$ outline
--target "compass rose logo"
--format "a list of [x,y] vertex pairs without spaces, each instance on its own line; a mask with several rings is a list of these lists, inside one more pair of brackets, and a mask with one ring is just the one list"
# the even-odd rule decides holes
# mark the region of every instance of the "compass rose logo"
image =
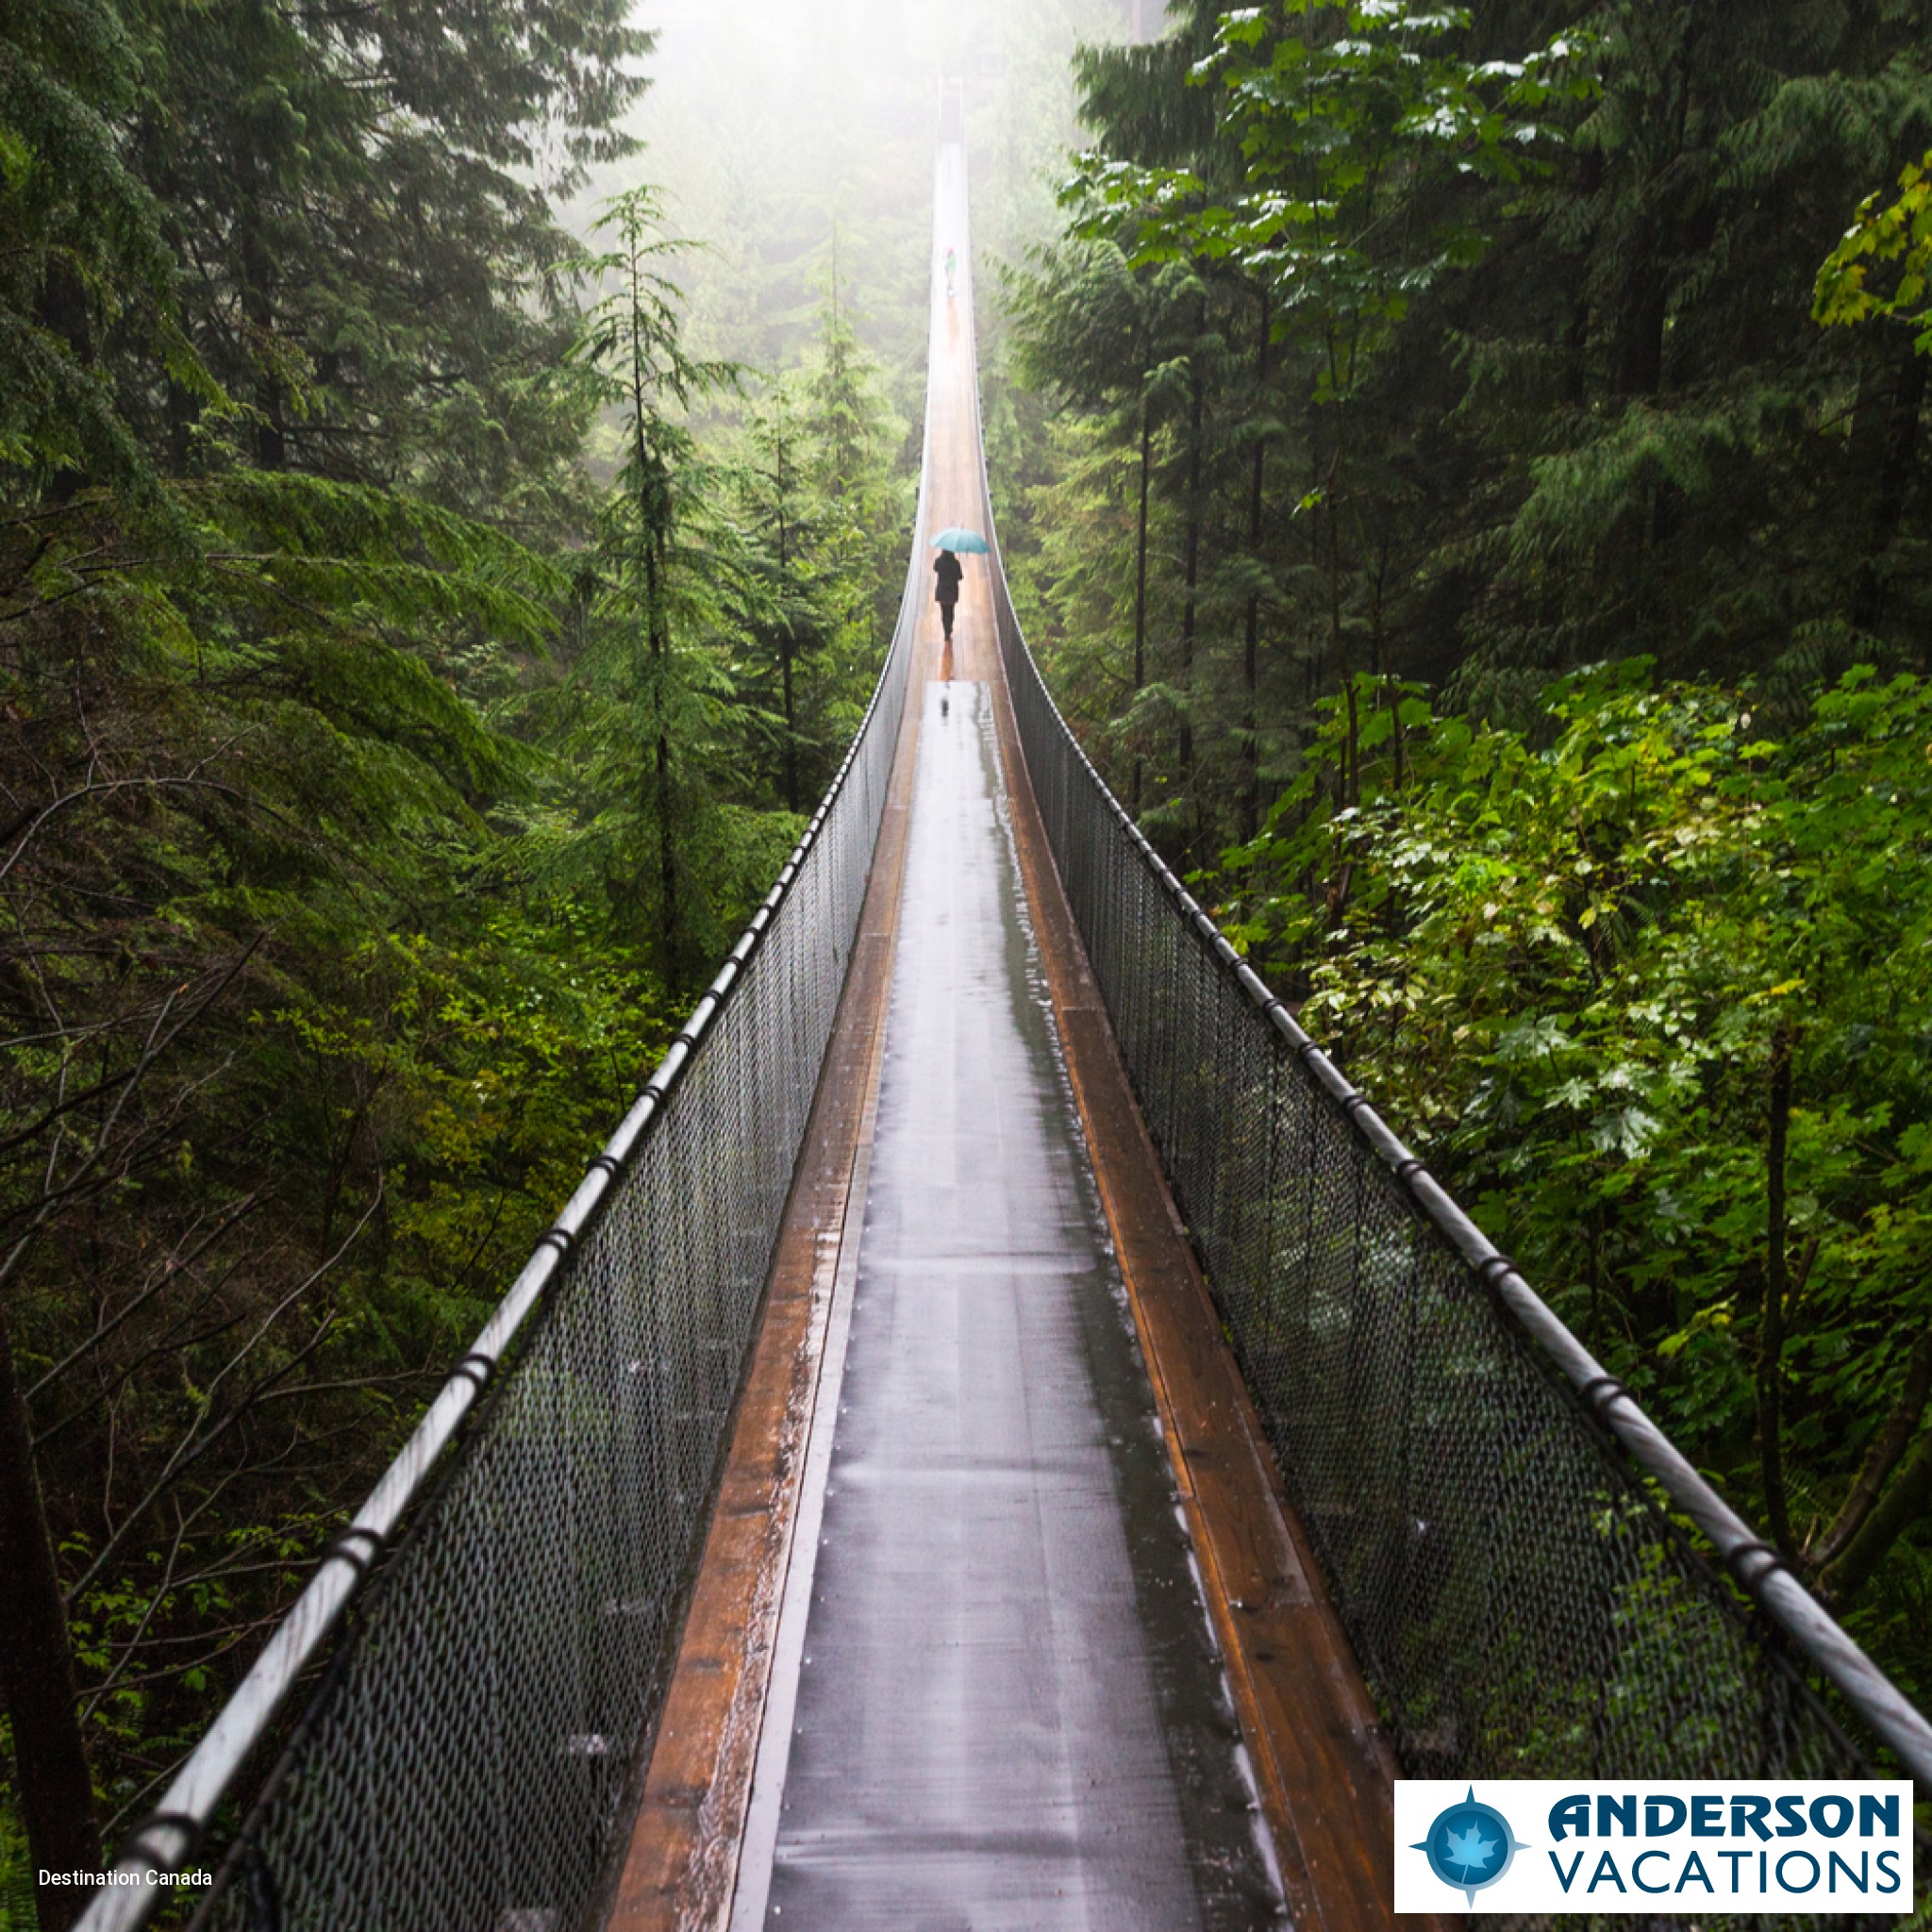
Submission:
[[1473,1907],[1476,1891],[1496,1882],[1507,1872],[1516,1850],[1529,1848],[1515,1839],[1507,1821],[1493,1807],[1475,1801],[1472,1785],[1465,1799],[1441,1810],[1430,1825],[1425,1840],[1410,1848],[1424,1852],[1432,1871],[1442,1882],[1464,1891]]

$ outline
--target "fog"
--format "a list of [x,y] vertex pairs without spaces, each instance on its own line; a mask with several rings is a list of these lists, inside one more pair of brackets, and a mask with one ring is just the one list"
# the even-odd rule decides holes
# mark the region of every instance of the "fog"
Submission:
[[836,237],[841,291],[904,408],[913,401],[923,346],[931,160],[941,76],[964,82],[974,195],[974,242],[980,258],[1015,256],[1054,227],[1053,192],[1066,150],[1077,141],[1069,61],[1077,42],[1121,39],[1131,25],[1131,0],[655,0],[636,17],[659,37],[646,66],[652,84],[626,125],[646,144],[642,154],[601,172],[569,211],[574,227],[586,230],[603,196],[646,180],[661,189],[670,228],[699,245],[681,266],[694,348],[772,369],[796,360],[811,339],[826,293]]

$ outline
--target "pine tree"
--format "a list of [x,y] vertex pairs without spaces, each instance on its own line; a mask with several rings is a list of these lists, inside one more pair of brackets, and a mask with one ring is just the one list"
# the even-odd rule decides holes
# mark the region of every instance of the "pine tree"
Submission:
[[[1127,579],[1135,552],[1125,388],[1089,380],[1110,346],[1124,369],[1141,358],[1126,321],[1082,323],[1083,249],[1113,248],[1130,275],[1186,272],[1200,291],[1180,396],[1155,431],[1148,606],[1195,657],[1170,715],[1194,762],[1185,813],[1136,795],[1143,820],[1286,983],[1314,987],[1422,1123],[1444,1077],[1470,1079],[1444,1150],[1488,1149],[1469,1181],[1550,1232],[1549,1278],[1588,1270],[1594,1320],[1619,1324],[1658,1389],[1783,1541],[1852,1605],[1885,1563],[1895,1590],[1863,1629],[1923,1632],[1924,1510],[1923,1302],[1890,1272],[1887,1211],[1844,1224],[1843,1306],[1873,1324],[1849,1460],[1817,1424],[1847,1385],[1782,1320],[1810,1297],[1782,1182],[1751,1220],[1675,1244],[1632,1233],[1628,1174],[1576,1210],[1574,1163],[1535,1146],[1569,1100],[1523,1101],[1509,1124],[1468,1113],[1533,1084],[1498,1043],[1490,1014],[1523,995],[1522,1024],[1542,1024],[1516,964],[1496,979],[1494,885],[1535,898],[1549,944],[1577,963],[1578,1015],[1615,1007],[1616,958],[1681,910],[1667,894],[1550,914],[1549,829],[1527,833],[1528,872],[1491,849],[1518,805],[1577,766],[1579,718],[1606,719],[1602,758],[1626,773],[1631,811],[1691,780],[1657,748],[1691,710],[1711,735],[1853,730],[1891,747],[1923,696],[1909,677],[1872,688],[1870,673],[1923,671],[1929,614],[1923,289],[1909,278],[1924,184],[1911,175],[1859,214],[1860,197],[1918,161],[1932,136],[1932,24],[1921,0],[1725,8],[1646,0],[1499,0],[1462,11],[1295,0],[1241,8],[1176,5],[1160,45],[1082,57],[1094,148],[1079,158],[1065,238],[1015,289],[1016,372],[1037,393],[1024,488],[1001,504],[1003,531],[1062,700],[1124,792],[1139,749],[1095,664],[1129,656],[1132,608],[1091,588]],[[1834,1054],[1801,1018],[1781,1037],[1744,988],[1745,933],[1798,947],[1815,942],[1810,911],[1760,926],[1740,900],[1689,913],[1686,935],[1738,918],[1710,985],[1734,1028],[1722,1076],[1740,1139],[1722,1196],[1836,1133],[1804,1093]],[[1852,846],[1903,836],[1922,799],[1835,787]],[[1734,1294],[1738,1341],[1719,1346],[1657,1283],[1679,1266]],[[1553,1093],[1595,1091],[1661,1048],[1638,1026],[1599,1068],[1579,1048],[1552,1068]],[[1892,970],[1872,957],[1805,996],[1889,1002]],[[1824,926],[1863,890],[1855,866],[1818,890]],[[1694,1190],[1696,1124],[1683,1122],[1665,1157]],[[1894,1172],[1890,1111],[1860,1157]],[[1579,851],[1578,879],[1602,880],[1601,826]],[[1609,658],[1605,690],[1548,682]],[[1412,926],[1389,911],[1412,891]]]
[[[525,1147],[483,1158],[437,1127],[432,1093],[472,1108],[480,1071],[422,1003],[441,974],[451,1008],[489,1008],[491,977],[541,982],[541,930],[480,919],[474,895],[499,858],[491,815],[531,797],[533,758],[483,718],[457,669],[541,654],[567,586],[537,553],[462,510],[554,537],[582,491],[569,475],[591,401],[578,376],[539,380],[560,329],[525,304],[574,252],[516,173],[546,128],[580,161],[609,147],[601,124],[636,88],[611,65],[641,42],[596,8],[542,10],[521,54],[432,23],[441,52],[409,65],[408,25],[250,7],[210,15],[58,3],[0,23],[0,214],[10,242],[0,275],[0,780],[10,806],[0,867],[8,938],[1,949],[0,1454],[6,1454],[0,1602],[17,1806],[34,1866],[86,1868],[193,1732],[290,1586],[319,1525],[365,1486],[408,1413],[409,1392],[468,1319],[459,1270],[425,1297],[406,1258],[436,1251],[425,1204],[456,1162],[501,1191],[468,1252],[482,1264],[534,1219],[515,1170],[555,1177],[601,1124],[543,1104],[537,1072]],[[502,408],[520,453],[485,432],[492,465],[467,466],[447,403]],[[439,123],[410,92],[433,67],[456,96]],[[84,1896],[50,1887],[38,1899],[43,1925],[64,1924]],[[523,945],[525,972],[497,975],[500,954]]]

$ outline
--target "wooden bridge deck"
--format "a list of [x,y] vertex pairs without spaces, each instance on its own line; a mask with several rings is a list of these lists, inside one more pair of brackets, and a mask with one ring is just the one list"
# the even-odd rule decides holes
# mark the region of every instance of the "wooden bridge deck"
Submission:
[[[860,938],[782,1239],[724,1478],[608,1923],[613,1928],[946,1926],[1216,1928],[1285,1923],[1351,1930],[1391,1919],[1391,1756],[1272,1465],[1136,1108],[1038,822],[1001,677],[986,561],[970,562],[950,654],[928,604]],[[925,501],[932,528],[973,520],[980,458],[968,278],[950,303],[935,276]],[[941,151],[933,253],[968,255],[963,161],[956,146]]]

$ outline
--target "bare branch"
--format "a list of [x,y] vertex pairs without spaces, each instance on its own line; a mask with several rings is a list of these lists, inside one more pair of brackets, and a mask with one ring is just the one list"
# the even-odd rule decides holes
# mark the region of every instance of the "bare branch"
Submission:
[[97,1347],[180,1276],[187,1274],[266,1196],[259,1189],[233,1206],[222,1220],[184,1257],[178,1248],[152,1274],[149,1283],[110,1318],[98,1324],[92,1333],[34,1382],[26,1392],[29,1402]]
[[1869,1519],[1895,1469],[1907,1452],[1932,1393],[1932,1326],[1928,1326],[1909,1354],[1897,1402],[1873,1441],[1851,1490],[1826,1532],[1807,1554],[1815,1570],[1824,1571],[1838,1560]]
[[205,1437],[198,1433],[219,1389],[264,1340],[283,1313],[336,1265],[368,1224],[384,1197],[380,1172],[371,1205],[335,1250],[268,1311],[247,1341],[216,1375],[204,1394],[201,1414],[190,1427],[146,1491],[106,1540],[85,1571],[66,1593],[68,1603],[73,1605],[116,1554],[132,1527],[182,1473],[208,1453],[274,1388],[298,1368],[320,1344],[333,1325],[333,1315],[325,1315],[307,1342],[280,1367],[251,1388]]

